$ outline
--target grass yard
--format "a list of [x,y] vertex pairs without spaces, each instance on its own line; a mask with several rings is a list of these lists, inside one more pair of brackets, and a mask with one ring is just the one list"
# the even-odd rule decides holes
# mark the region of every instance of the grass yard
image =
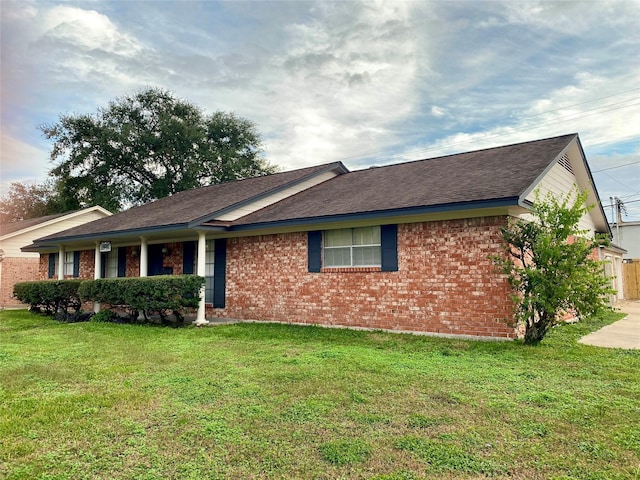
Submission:
[[516,342],[481,342],[271,324],[244,324],[197,329],[91,323],[63,324],[22,311],[0,311],[0,479],[216,479],[339,479],[472,479],[493,478],[538,479],[640,479],[640,351],[606,349],[578,344],[577,338],[621,317],[618,313],[555,329],[539,347],[525,347]]

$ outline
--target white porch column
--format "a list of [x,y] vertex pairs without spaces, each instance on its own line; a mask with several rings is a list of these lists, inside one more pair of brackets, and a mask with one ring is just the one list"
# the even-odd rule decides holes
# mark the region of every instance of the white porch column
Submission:
[[139,260],[140,258],[140,268],[139,277],[146,277],[148,274],[148,248],[147,241],[146,237],[142,236],[140,237],[141,243]]
[[64,268],[65,254],[65,250],[64,245],[60,245],[59,248],[58,257],[57,276],[58,280],[63,280],[64,278]]
[[[205,278],[206,262],[206,239],[205,232],[199,230],[198,235],[197,265],[197,275]],[[205,317],[205,287],[203,286],[200,291],[200,299],[196,319],[194,323],[197,327],[208,323]]]
[[[102,265],[102,257],[99,246],[100,246],[100,242],[96,240],[95,244],[94,261],[94,279],[99,279],[101,275]],[[97,313],[100,311],[100,302],[94,302],[94,312]]]
[[95,242],[94,265],[94,279],[99,279],[101,274],[102,264],[102,258],[99,247],[100,243],[98,240],[97,242]]

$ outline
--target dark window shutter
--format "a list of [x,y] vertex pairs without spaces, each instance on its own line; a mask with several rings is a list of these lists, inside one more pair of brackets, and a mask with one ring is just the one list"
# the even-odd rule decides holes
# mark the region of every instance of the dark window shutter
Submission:
[[56,265],[56,259],[57,253],[50,253],[48,259],[48,278],[52,278],[54,277],[56,273],[55,269]]
[[126,247],[119,247],[118,250],[118,274],[117,272],[118,277],[126,277]]
[[80,264],[80,251],[75,251],[74,253],[73,268],[73,277],[75,278],[79,278]]
[[105,253],[101,253],[101,267],[100,278],[106,278],[106,270],[107,258],[107,254]]
[[398,271],[397,233],[397,225],[385,225],[381,226],[381,254],[382,260],[381,271]]
[[225,308],[226,278],[226,239],[216,239],[214,245],[214,281],[213,304],[213,308]]
[[194,274],[194,265],[196,248],[197,242],[193,241],[183,242],[183,274]]
[[321,272],[321,257],[322,231],[308,231],[308,272]]

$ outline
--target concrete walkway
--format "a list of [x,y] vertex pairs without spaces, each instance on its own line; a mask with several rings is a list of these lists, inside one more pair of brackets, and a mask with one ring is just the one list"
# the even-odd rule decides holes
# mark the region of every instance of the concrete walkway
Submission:
[[585,336],[579,340],[579,343],[603,347],[630,349],[640,349],[640,300],[623,301],[620,305],[615,306],[628,316],[597,331]]

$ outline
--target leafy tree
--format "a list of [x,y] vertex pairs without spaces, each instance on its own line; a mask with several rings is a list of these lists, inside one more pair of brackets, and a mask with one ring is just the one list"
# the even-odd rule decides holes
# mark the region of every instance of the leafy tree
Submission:
[[27,185],[17,182],[12,182],[6,195],[0,198],[0,221],[3,223],[15,222],[31,218],[34,218],[62,212],[56,196],[54,188],[51,182],[40,184]]
[[514,290],[514,300],[516,307],[516,321],[525,327],[524,344],[537,344],[544,338],[549,329],[557,323],[564,312],[574,311],[579,317],[593,314],[607,307],[606,295],[616,292],[610,288],[610,281],[605,275],[602,262],[593,259],[592,252],[605,240],[601,238],[587,239],[585,230],[581,230],[578,225],[580,218],[592,208],[585,205],[587,193],[575,191],[559,199],[549,193],[542,201],[537,191],[532,213],[534,218],[530,221],[519,219],[502,228],[502,236],[506,255],[494,257],[494,261],[508,277],[510,283]]
[[99,108],[96,114],[61,115],[57,124],[40,126],[45,137],[54,141],[50,157],[56,165],[51,171],[63,204],[70,209],[98,204],[113,211],[144,203],[188,189],[274,172],[275,168],[267,163],[262,156],[261,139],[255,124],[232,113],[218,112],[208,115],[192,103],[174,97],[170,92],[156,88],[148,88],[130,96],[125,96],[110,102],[106,108]]

